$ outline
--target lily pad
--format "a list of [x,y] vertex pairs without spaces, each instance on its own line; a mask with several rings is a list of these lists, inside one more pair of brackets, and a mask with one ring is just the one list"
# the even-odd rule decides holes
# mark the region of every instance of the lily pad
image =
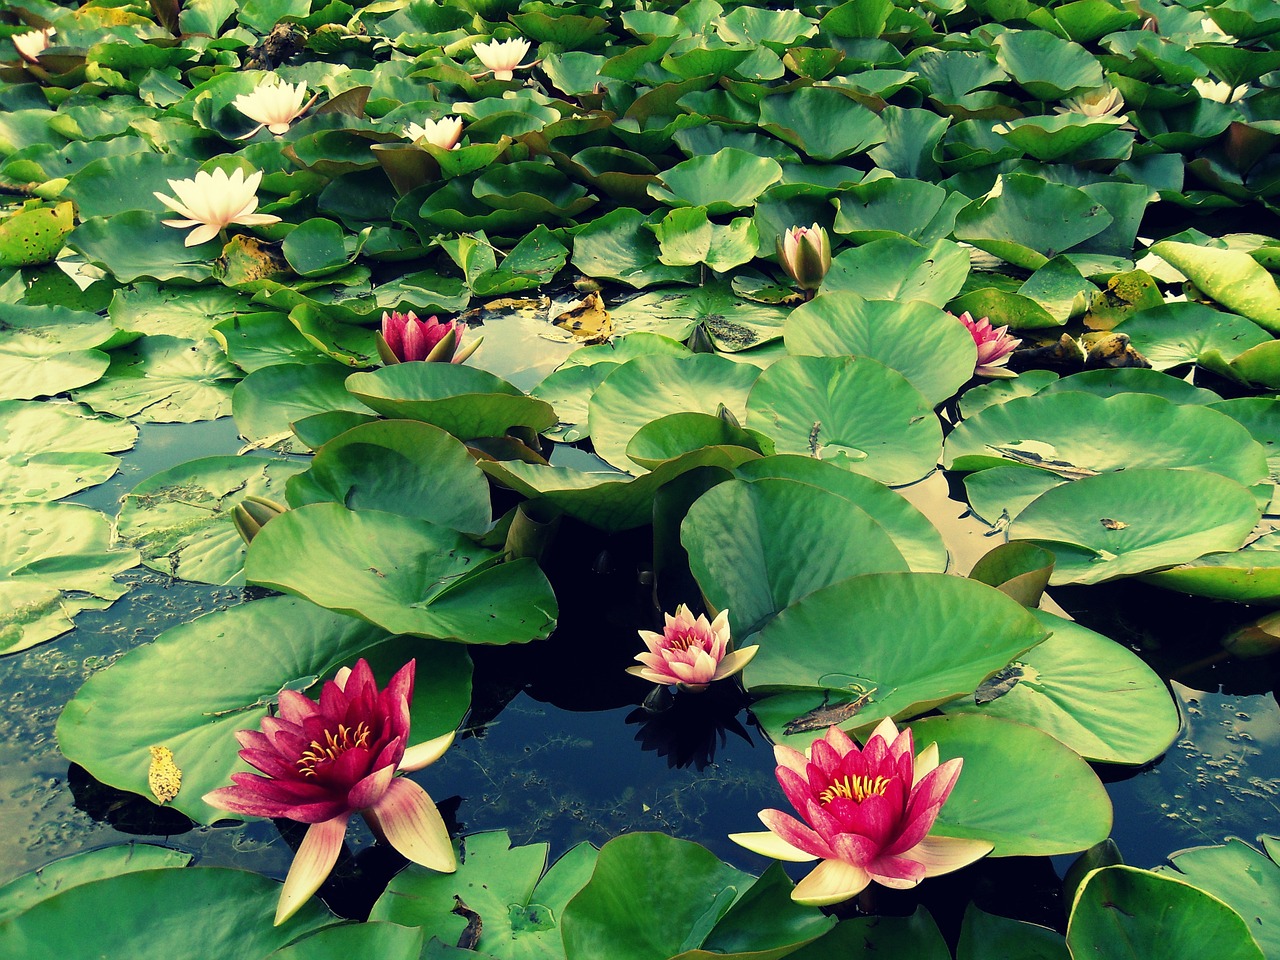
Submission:
[[[335,503],[317,503],[295,508],[267,523],[252,541],[244,567],[247,581],[302,596],[321,606],[370,621],[391,632],[470,643],[507,644],[545,638],[556,625],[557,605],[550,585],[534,561],[523,559],[501,563],[501,554],[478,546],[456,531],[420,520],[375,510],[350,511]],[[342,544],[338,553],[316,553],[315,543]]]
[[511,427],[521,426],[540,431],[557,423],[554,410],[546,402],[529,397],[512,385],[488,372],[461,364],[410,362],[391,365],[373,372],[351,374],[346,381],[347,389],[366,406],[387,417],[418,420],[433,424],[463,440],[502,435]]
[[313,415],[341,411],[368,415],[368,408],[346,390],[345,384],[351,370],[347,367],[326,362],[309,364],[288,363],[276,364],[253,371],[236,385],[233,396],[233,410],[240,435],[264,445],[285,444],[285,452],[294,452],[292,424]]
[[692,412],[714,414],[722,403],[741,420],[745,418],[745,399],[759,373],[755,367],[708,354],[696,354],[685,357],[652,355],[636,358],[612,371],[592,396],[589,406],[589,428],[597,455],[619,469],[638,474],[646,470],[626,457],[626,449],[635,433],[647,423],[673,413]]
[[[126,956],[139,960],[159,960],[181,954],[192,943],[199,943],[203,960],[264,960],[270,953],[303,935],[338,922],[319,902],[308,903],[285,926],[272,926],[280,884],[258,874],[225,868],[190,867],[140,871],[76,886],[0,924],[0,952],[33,960],[88,960],[103,956]],[[147,928],[158,914],[170,921],[163,928],[141,938],[136,931]],[[90,924],[82,921],[89,916],[113,918],[110,924]],[[225,923],[229,912],[238,917],[235,924]]]
[[52,396],[97,381],[109,367],[111,357],[99,348],[111,342],[118,334],[109,321],[96,315],[59,308],[4,304],[0,306],[0,391],[0,399],[30,399],[42,396]]
[[843,253],[836,257],[822,287],[823,292],[849,291],[872,300],[922,301],[940,307],[959,293],[969,272],[970,261],[968,252],[951,241],[942,239],[925,246],[906,238],[892,237],[873,241]]
[[626,331],[658,333],[679,341],[686,340],[699,325],[707,333],[718,350],[731,353],[770,343],[781,336],[788,311],[784,307],[745,300],[735,294],[729,284],[709,283],[693,290],[658,290],[635,297],[610,312],[615,322]]
[[727,147],[714,154],[693,157],[664,171],[648,189],[649,196],[672,207],[697,206],[705,207],[710,215],[719,215],[750,207],[769,186],[782,178],[782,169],[776,161],[766,157],[758,157],[738,148]]
[[112,353],[110,365],[100,382],[73,391],[73,398],[99,411],[144,422],[190,422],[215,419],[231,413],[231,393],[240,372],[227,361],[213,340],[190,341],[168,336],[150,336]]
[[[780,612],[757,636],[760,650],[745,670],[745,685],[755,694],[778,694],[757,703],[752,709],[775,741],[802,748],[832,722],[848,730],[867,729],[886,716],[909,717],[973,692],[982,681],[1043,640],[1047,634],[1026,609],[1005,594],[976,581],[938,574],[880,573],[846,579],[811,593]],[[860,701],[859,705],[840,717],[839,707]],[[836,712],[818,713],[825,706]]]
[[284,499],[284,480],[306,468],[304,463],[255,457],[217,456],[186,462],[151,476],[125,496],[119,517],[119,534],[123,542],[139,549],[144,565],[174,578],[202,583],[230,584],[243,582],[244,544],[232,521],[231,512],[249,494],[277,501]]
[[291,507],[318,502],[337,502],[352,510],[374,509],[422,519],[466,533],[481,535],[492,525],[488,483],[464,445],[439,428],[418,421],[378,421],[354,427],[321,446],[307,471],[290,478],[286,488]]
[[1163,241],[1152,246],[1151,252],[1173,266],[1194,283],[1196,287],[1231,311],[1247,317],[1272,334],[1280,334],[1280,291],[1271,275],[1250,256],[1242,251],[1199,246],[1175,241]]
[[108,453],[132,449],[138,430],[127,422],[106,420],[86,415],[86,411],[73,404],[33,403],[23,401],[2,401],[0,405],[0,502],[57,500],[109,479],[117,471],[120,459]]
[[1048,490],[1014,518],[1009,528],[1009,538],[1032,540],[1054,553],[1056,564],[1051,584],[1098,583],[1118,577],[1150,573],[1188,562],[1206,554],[1239,549],[1261,515],[1251,491],[1222,475],[1198,470],[1136,468],[1078,480]]
[[778,612],[817,589],[858,574],[903,571],[908,567],[887,531],[867,513],[843,497],[792,480],[767,478],[749,482],[733,480],[718,484],[695,501],[681,525],[681,542],[688,554],[691,570],[709,604],[717,610],[729,609],[733,637],[744,638],[761,629]]
[[92,217],[83,222],[69,237],[67,244],[91,263],[103,268],[121,283],[131,283],[139,279],[204,281],[212,277],[213,261],[221,254],[221,246],[215,239],[190,247],[185,246],[186,232],[161,223],[162,215],[142,210],[130,210],[110,217]]
[[886,139],[887,131],[884,122],[872,111],[832,88],[807,86],[786,94],[779,93],[765,98],[760,105],[760,128],[801,150],[812,159],[823,161],[835,161],[865,152]]
[[1162,371],[1199,361],[1201,357],[1213,350],[1228,362],[1251,347],[1272,341],[1271,337],[1256,324],[1242,317],[1200,304],[1188,302],[1176,302],[1138,312],[1124,320],[1113,329],[1129,336],[1134,348],[1151,362],[1153,368]]
[[370,918],[423,929],[446,943],[460,942],[470,922],[457,905],[462,904],[479,917],[473,950],[503,960],[563,957],[560,926],[565,906],[591,877],[598,851],[587,842],[577,844],[547,869],[549,843],[513,846],[505,830],[470,835],[459,845],[458,872],[443,875],[412,864],[394,878],[371,910]]
[[1073,956],[1090,955],[1101,960],[1157,960],[1189,960],[1202,956],[1204,943],[1213,943],[1215,957],[1224,960],[1263,960],[1264,955],[1241,916],[1216,897],[1168,874],[1159,874],[1126,866],[1107,866],[1089,873],[1075,895],[1067,931],[1067,942]]
[[1147,582],[1188,594],[1245,603],[1256,603],[1270,606],[1280,603],[1280,533],[1272,532],[1259,537],[1235,552],[1212,554],[1182,565],[1151,574],[1144,578]]
[[[204,793],[230,783],[231,773],[251,769],[239,757],[235,731],[258,728],[285,688],[318,697],[321,681],[362,656],[369,660],[382,684],[407,660],[417,658],[415,693],[411,711],[411,738],[419,743],[454,730],[469,705],[471,662],[457,645],[388,638],[386,632],[357,619],[336,614],[295,598],[267,598],[207,615],[165,631],[152,643],[140,646],[89,679],[63,710],[57,725],[58,746],[70,761],[81,764],[101,782],[147,797],[151,745],[167,745],[182,773],[181,789],[168,804],[202,824],[238,816],[204,803]],[[265,656],[263,638],[269,638],[270,656]]]
[[888,484],[906,484],[922,478],[935,468],[941,444],[941,427],[928,401],[898,372],[873,359],[861,357],[788,357],[781,358],[761,374],[747,401],[747,425],[773,438],[778,453],[806,453]]
[[163,334],[173,337],[198,341],[211,336],[214,325],[238,314],[258,309],[250,306],[249,298],[225,288],[217,287],[192,289],[139,283],[131,287],[116,290],[108,310],[111,320],[119,329],[133,333],[147,335]]
[[838,356],[847,355],[870,357],[902,374],[934,406],[955,395],[970,378],[976,363],[976,349],[965,327],[943,311],[924,303],[868,300],[855,293],[825,293],[792,311],[785,328],[785,340],[788,352],[794,355]]
[[111,520],[97,511],[75,504],[25,503],[0,505],[0,625],[0,653],[17,652],[71,630],[72,620],[81,610],[105,610],[128,589],[113,577],[139,563],[136,551],[115,546]]
[[1031,612],[1051,636],[980,686],[972,697],[957,699],[941,707],[946,714],[977,713],[1035,726],[1091,761],[1142,765],[1162,755],[1178,735],[1182,720],[1163,680],[1125,647],[1078,624],[1035,609]]
[[735,472],[738,477],[750,481],[768,478],[782,478],[798,481],[844,497],[870,515],[890,536],[911,570],[918,572],[945,572],[949,559],[941,535],[925,515],[900,494],[870,478],[845,470],[833,463],[799,455],[777,455],[743,462]]
[[[1011,463],[1042,469],[1066,479],[1078,479],[1101,473],[1144,467],[1181,467],[1212,471],[1249,486],[1268,476],[1265,452],[1242,426],[1206,406],[1176,404],[1148,394],[1124,393],[1107,398],[1066,390],[1015,399],[986,409],[961,423],[947,439],[944,462],[947,469],[976,470]],[[1159,445],[1149,442],[1153,432],[1163,438]]]
[[[1157,872],[1181,879],[1224,902],[1243,918],[1253,938],[1268,957],[1280,954],[1280,931],[1277,927],[1277,918],[1280,914],[1280,865],[1240,839],[1229,838],[1224,846],[1201,847],[1185,850],[1170,856],[1170,861],[1176,873],[1157,867]],[[1280,852],[1279,837],[1266,837],[1263,841],[1272,857]]]

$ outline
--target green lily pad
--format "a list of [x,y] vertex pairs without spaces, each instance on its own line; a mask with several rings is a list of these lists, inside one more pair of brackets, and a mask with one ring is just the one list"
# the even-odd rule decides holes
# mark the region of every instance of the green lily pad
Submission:
[[[283,313],[268,311],[235,315],[216,323],[209,333],[222,346],[229,360],[246,373],[251,373],[266,367],[290,363],[313,364],[328,364],[331,358],[318,352],[314,346]],[[235,396],[233,392],[233,409],[235,404]]]
[[1141,368],[1116,368],[1091,370],[1052,380],[1037,391],[1045,395],[1063,392],[1081,392],[1107,398],[1122,394],[1143,393],[1161,397],[1175,404],[1207,405],[1219,401],[1218,395],[1207,389],[1196,387],[1185,381],[1158,371]]
[[[137,960],[158,960],[175,956],[197,942],[204,960],[264,960],[270,953],[303,935],[335,923],[336,919],[318,902],[307,903],[285,926],[272,926],[280,888],[277,882],[247,871],[210,867],[140,871],[76,886],[0,924],[0,948],[5,954],[39,960],[84,960],[104,956],[128,956]],[[158,914],[168,918],[164,929],[139,937]],[[112,917],[110,924],[84,923],[83,917]],[[229,913],[238,917],[235,925],[224,922]]]
[[66,236],[70,234],[74,225],[74,209],[72,204],[66,202],[47,207],[36,200],[0,221],[0,268],[36,265],[52,261],[62,249]]
[[598,852],[587,842],[577,844],[547,869],[549,843],[513,846],[505,830],[469,835],[459,845],[459,871],[443,875],[412,864],[394,878],[371,910],[370,918],[420,928],[448,943],[458,943],[470,922],[455,905],[460,902],[480,917],[479,936],[472,949],[501,960],[565,957],[560,942],[560,925],[566,904],[591,877]]
[[693,290],[658,290],[635,297],[610,312],[616,324],[629,331],[659,333],[678,341],[686,340],[697,326],[701,325],[719,351],[732,353],[769,343],[780,337],[789,311],[784,307],[745,300],[736,295],[728,283],[709,283]]
[[738,148],[727,147],[714,154],[693,157],[662,172],[657,183],[648,186],[649,196],[671,207],[704,206],[711,215],[723,214],[750,207],[767,188],[781,179],[783,171],[777,161],[765,157],[758,157]]
[[970,474],[964,478],[966,497],[975,516],[992,526],[1003,527],[1045,491],[1069,481],[1056,474],[1034,467],[1018,465],[993,467]]
[[1137,468],[1077,480],[1046,491],[1015,518],[1009,528],[1009,538],[1035,541],[1055,554],[1056,564],[1051,584],[1096,583],[1120,577],[1149,573],[1188,562],[1209,553],[1238,550],[1261,515],[1251,491],[1222,475],[1197,470]]
[[245,296],[221,287],[193,288],[165,287],[153,284],[141,283],[116,290],[108,310],[112,322],[121,330],[144,335],[162,335],[198,341],[210,337],[215,324],[256,309]]
[[887,132],[884,122],[872,111],[832,88],[809,86],[784,94],[775,94],[764,99],[760,105],[760,128],[799,149],[814,160],[834,161],[864,152],[885,140]]
[[[1070,960],[1064,937],[1054,930],[1035,924],[986,913],[978,908],[971,902],[966,909],[956,950],[956,960],[982,960],[994,954],[1006,960]],[[1090,2],[1092,0],[1079,0],[1074,6]],[[1102,5],[1113,8],[1099,0]]]
[[1176,302],[1139,312],[1123,320],[1114,329],[1129,336],[1134,348],[1151,362],[1154,369],[1163,371],[1196,362],[1212,350],[1228,362],[1250,348],[1273,341],[1271,337],[1256,324],[1242,317],[1200,304],[1188,302]]
[[[1026,609],[1002,592],[975,581],[938,574],[878,573],[849,578],[814,591],[780,612],[756,637],[761,649],[745,670],[745,686],[755,694],[778,694],[758,702],[752,709],[774,741],[803,748],[831,722],[849,730],[868,728],[886,716],[910,717],[975,690],[982,681],[1043,640],[1047,634]],[[805,716],[823,705],[839,706],[860,701],[860,705],[843,716],[822,716],[809,725]]]
[[545,402],[528,396],[504,380],[485,371],[461,364],[410,362],[391,365],[372,372],[351,374],[346,381],[348,391],[368,407],[387,417],[418,420],[433,424],[463,440],[502,435],[511,427],[524,426],[540,432],[558,422],[554,410]]
[[754,367],[709,354],[696,354],[686,357],[651,355],[633,359],[609,373],[589,402],[589,429],[597,455],[615,467],[638,475],[646,470],[632,461],[625,454],[631,439],[645,424],[670,414],[693,411],[714,415],[722,403],[741,420],[745,419],[746,397],[760,372]]
[[110,355],[97,348],[108,344],[118,333],[108,320],[92,314],[58,308],[3,304],[0,310],[0,399],[30,399],[42,396],[51,396],[98,381],[110,364]]
[[1057,161],[1115,132],[1125,123],[1124,118],[1111,116],[1089,117],[1082,114],[1070,113],[1020,118],[998,125],[995,132],[1035,159],[1047,163]]
[[1272,334],[1280,334],[1280,291],[1271,275],[1248,254],[1237,250],[1219,249],[1172,241],[1163,241],[1151,246],[1151,252],[1167,262],[1193,282],[1196,287],[1231,311],[1247,317]]
[[351,262],[363,244],[356,238],[348,237],[336,222],[323,218],[312,218],[299,225],[286,236],[282,244],[282,253],[293,271],[303,277],[322,276],[343,268]]
[[292,442],[293,424],[313,415],[342,411],[367,415],[369,409],[347,391],[345,385],[351,369],[324,361],[324,363],[283,363],[256,369],[236,385],[233,395],[233,411],[240,434],[263,445],[287,444],[285,452],[294,452],[296,448]]
[[849,237],[854,243],[866,243],[873,240],[903,237],[926,245],[951,235],[956,214],[966,201],[962,194],[951,193],[935,184],[913,179],[887,177],[849,187],[836,198],[837,213],[834,224],[835,232]]
[[801,453],[836,462],[843,467],[888,484],[906,484],[922,478],[935,468],[941,444],[941,428],[929,402],[898,372],[873,359],[862,357],[788,357],[781,358],[760,375],[747,401],[747,425],[773,438],[778,453]]
[[949,559],[941,535],[925,515],[900,494],[872,479],[844,469],[833,463],[799,455],[777,455],[743,462],[735,472],[738,477],[750,481],[768,478],[782,478],[798,481],[844,497],[870,515],[890,536],[911,570],[918,572],[945,572]]
[[588,276],[619,281],[636,288],[643,288],[658,283],[681,282],[695,282],[697,271],[690,267],[675,267],[659,262],[659,245],[648,225],[648,217],[634,208],[620,207],[586,225],[574,237],[572,264]]
[[82,408],[72,404],[32,403],[24,401],[2,401],[0,405],[0,502],[57,500],[109,479],[118,469],[120,459],[108,453],[132,449],[138,430],[129,423],[87,416]]
[[750,218],[737,218],[727,225],[713,224],[708,218],[706,209],[701,207],[681,207],[673,210],[656,226],[655,233],[660,243],[660,258],[663,263],[676,266],[704,264],[718,272],[723,272],[748,262],[755,257],[759,239],[756,227]]
[[[834,956],[849,960],[874,960],[878,957],[910,957],[914,960],[951,960],[951,953],[933,918],[923,906],[918,906],[912,916],[876,916],[858,917],[841,921],[829,933],[790,956],[795,960],[822,960]],[[855,5],[853,0],[835,10]],[[857,3],[861,8],[868,5]]]
[[231,512],[248,494],[276,501],[283,500],[285,480],[306,468],[303,463],[254,457],[216,456],[187,462],[150,476],[125,496],[118,520],[121,540],[139,550],[144,565],[176,579],[215,584],[243,583],[244,544],[232,521]]
[[1185,593],[1244,603],[1275,605],[1280,599],[1280,536],[1273,532],[1262,536],[1235,552],[1213,554],[1145,577],[1147,582]]
[[842,496],[787,479],[763,478],[750,483],[735,479],[718,484],[695,501],[681,525],[680,541],[689,555],[690,568],[712,608],[729,611],[733,637],[744,638],[761,629],[778,612],[817,589],[858,574],[903,571],[908,567],[889,534],[874,518]]
[[316,933],[294,942],[271,954],[267,960],[346,960],[352,956],[377,957],[381,960],[418,960],[422,950],[425,933],[422,929],[381,922],[363,922],[325,928]]
[[240,372],[227,361],[213,340],[190,341],[168,336],[148,336],[112,353],[110,366],[100,381],[73,391],[72,398],[98,411],[143,422],[192,422],[215,419],[231,413],[231,392]]
[[[1080,852],[1107,838],[1112,826],[1112,806],[1105,789],[1085,760],[1044,732],[1024,725],[990,717],[964,715],[923,719],[911,725],[917,745],[937,742],[942,759],[961,757],[965,763],[953,792],[944,805],[931,833],[941,836],[984,839],[994,843],[993,856],[1049,856]],[[1000,790],[990,789],[993,783],[1000,783]]]
[[138,552],[115,546],[111,521],[100,512],[75,504],[25,503],[0,505],[0,616],[0,653],[17,652],[71,630],[73,618],[82,610],[105,610],[128,589],[114,579],[115,575],[138,564]]
[[[131,210],[109,217],[93,217],[84,221],[68,238],[67,245],[94,264],[104,269],[120,283],[131,283],[139,279],[168,280],[181,279],[198,282],[211,278],[214,259],[221,254],[221,246],[216,239],[190,247],[185,246],[186,231],[162,224],[162,215],[142,210]],[[153,197],[153,206],[160,205]]]
[[976,361],[976,349],[966,327],[944,312],[925,303],[866,299],[854,293],[825,293],[793,310],[785,325],[785,340],[788,353],[795,355],[839,356],[846,355],[870,357],[901,373],[931,404],[937,405],[954,395],[971,378]]
[[417,421],[374,421],[352,428],[321,446],[307,471],[290,478],[286,487],[290,505],[295,507],[318,502],[337,502],[353,510],[372,509],[418,518],[462,532],[481,536],[492,525],[488,483],[464,445],[440,428]]
[[[1181,879],[1224,902],[1244,919],[1251,935],[1267,956],[1275,956],[1280,950],[1280,931],[1277,927],[1277,918],[1280,914],[1280,865],[1248,844],[1236,838],[1228,838],[1226,845],[1188,849],[1171,855],[1170,861],[1177,874],[1164,868],[1157,868],[1157,873]],[[1280,852],[1280,838],[1266,836],[1263,842],[1273,857]]]
[[63,196],[75,201],[81,218],[85,220],[96,217],[111,217],[130,210],[156,211],[155,191],[169,193],[166,180],[192,179],[200,166],[197,159],[172,153],[136,153],[127,155],[105,157],[87,164],[71,178]]
[[193,854],[145,843],[131,843],[101,848],[58,859],[37,870],[23,875],[0,888],[0,922],[21,914],[35,905],[76,886],[136,871],[183,867],[191,862]]
[[1107,866],[1089,873],[1075,895],[1067,931],[1067,942],[1073,956],[1089,955],[1104,960],[1156,960],[1188,960],[1202,956],[1205,943],[1214,943],[1214,956],[1223,960],[1263,960],[1264,955],[1241,916],[1218,898],[1170,875],[1150,872],[1127,866]]
[[1161,755],[1177,737],[1182,720],[1163,680],[1126,648],[1080,625],[1037,610],[1031,612],[1051,636],[981,685],[973,696],[952,701],[941,708],[946,714],[977,713],[1022,723],[1042,730],[1090,761],[1142,765]]
[[[237,730],[256,730],[277,702],[281,689],[292,689],[317,698],[321,681],[362,656],[369,660],[381,684],[412,657],[417,659],[415,693],[411,709],[411,741],[420,743],[455,729],[469,705],[471,664],[464,650],[452,644],[389,638],[385,632],[360,620],[333,613],[298,599],[273,597],[216,612],[165,631],[154,642],[139,647],[87,680],[60,715],[57,727],[58,745],[68,759],[85,767],[99,781],[147,797],[151,745],[167,745],[182,773],[181,789],[168,804],[202,824],[240,816],[204,803],[206,792],[231,783],[231,773],[251,769],[238,755]],[[264,638],[269,638],[270,656],[263,656]]]
[[822,292],[853,292],[868,299],[909,301],[920,300],[940,307],[959,293],[969,272],[970,263],[968,252],[949,240],[938,240],[927,247],[905,238],[889,238],[873,241],[840,254],[835,258],[822,286]]
[[[590,879],[565,908],[561,922],[566,960],[586,960],[606,954],[617,960],[700,960],[716,956],[741,960],[775,960],[816,939],[835,923],[819,911],[793,903],[789,897],[792,885],[777,864],[758,879],[734,869],[697,844],[654,833],[636,833],[615,837],[602,847]],[[652,878],[661,875],[665,881],[655,885]]]
[[[1242,425],[1205,406],[1177,404],[1148,394],[1124,393],[1105,398],[1088,393],[1061,390],[1012,400],[984,410],[961,423],[947,438],[944,459],[946,469],[979,470],[1010,463],[1037,467],[1069,480],[1138,467],[1182,467],[1213,471],[1248,487],[1268,475],[1265,452]],[[1153,431],[1164,439],[1159,445],[1150,442]]]
[[1023,174],[1007,174],[999,177],[992,191],[961,209],[957,215],[954,233],[955,237],[1025,269],[1036,270],[1055,256],[1100,233],[1112,224],[1113,218],[1103,205],[1078,188]]
[[665,416],[646,424],[633,437],[627,447],[627,457],[649,471],[661,464],[674,460],[691,451],[714,446],[737,446],[765,455],[773,453],[769,439],[754,431],[744,429],[718,416],[695,412],[684,412]]
[[[545,638],[555,626],[558,608],[550,585],[534,561],[523,559],[501,563],[501,554],[478,546],[458,532],[420,520],[374,510],[354,512],[334,503],[316,503],[293,509],[267,523],[252,541],[244,566],[247,581],[302,596],[321,606],[370,621],[391,632],[471,643],[506,644]],[[343,549],[336,554],[316,553],[314,543],[342,543]]]
[[1001,34],[994,42],[997,63],[1034,98],[1041,101],[1061,100],[1086,90],[1101,87],[1104,81],[1102,70],[1097,61],[1080,45],[1060,38],[1042,30],[1010,30]]

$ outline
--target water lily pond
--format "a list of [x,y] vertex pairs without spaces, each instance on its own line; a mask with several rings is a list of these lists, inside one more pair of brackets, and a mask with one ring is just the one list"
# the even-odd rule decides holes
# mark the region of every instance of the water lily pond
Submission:
[[565,3],[536,0],[9,0],[0,13],[0,957],[493,958],[555,960],[796,957],[1280,959],[1280,452],[1280,175],[1280,15],[1270,0],[863,0],[771,6],[720,0]]

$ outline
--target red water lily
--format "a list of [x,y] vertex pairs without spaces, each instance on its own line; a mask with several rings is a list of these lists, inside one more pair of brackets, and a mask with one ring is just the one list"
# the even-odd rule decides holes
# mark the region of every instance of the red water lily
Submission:
[[372,830],[410,860],[437,871],[454,872],[457,862],[444,822],[429,795],[416,783],[395,773],[420,769],[437,760],[453,741],[453,733],[407,748],[415,661],[408,662],[380,692],[367,661],[359,659],[353,668],[341,668],[332,681],[325,682],[318,702],[290,689],[280,691],[277,715],[263,718],[260,731],[237,730],[241,758],[266,775],[242,772],[231,775],[235,785],[216,789],[203,797],[210,805],[245,815],[284,818],[311,824],[286,877],[274,923],[284,923],[321,885],[337,860],[351,815],[361,812]]
[[694,618],[686,604],[680,604],[674,616],[666,613],[663,634],[645,630],[638,631],[649,650],[636,656],[641,665],[628,667],[627,672],[658,684],[679,686],[683,690],[698,692],[705,690],[710,683],[739,673],[753,658],[758,649],[755,645],[732,651],[727,609],[720,612],[711,623],[704,614]]
[[874,881],[892,888],[911,888],[925,878],[957,870],[989,853],[993,846],[986,841],[927,836],[960,775],[962,761],[957,757],[939,765],[937,744],[932,744],[915,757],[911,730],[898,731],[891,718],[881,721],[862,749],[834,725],[810,747],[809,756],[782,745],[775,746],[776,776],[783,790],[803,821],[778,810],[763,810],[759,815],[769,832],[731,835],[731,839],[749,849],[775,859],[794,861],[821,859],[821,863],[793,889],[792,899],[805,904],[823,906],[848,900]]
[[467,325],[460,321],[440,322],[435,315],[421,321],[413,311],[404,314],[397,312],[383,312],[381,330],[377,337],[377,346],[381,359],[388,364],[413,361],[435,361],[461,363],[471,355],[479,345],[479,339],[463,350],[458,350]]
[[975,321],[967,311],[956,318],[963,323],[977,346],[977,361],[973,375],[995,378],[1010,378],[1017,375],[1003,368],[1014,350],[1021,344],[1022,340],[1008,335],[1008,326],[993,328],[987,316]]

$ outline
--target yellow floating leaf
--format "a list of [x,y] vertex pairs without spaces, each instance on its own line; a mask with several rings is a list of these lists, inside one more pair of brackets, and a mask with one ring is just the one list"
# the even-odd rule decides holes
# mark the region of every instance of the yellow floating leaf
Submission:
[[154,745],[150,747],[151,760],[148,772],[148,785],[161,805],[176,797],[181,787],[182,773],[174,761],[174,756],[169,747]]
[[593,292],[551,320],[554,325],[568,332],[574,340],[580,341],[586,344],[603,342],[613,335],[615,327],[613,320],[605,307],[599,293]]

